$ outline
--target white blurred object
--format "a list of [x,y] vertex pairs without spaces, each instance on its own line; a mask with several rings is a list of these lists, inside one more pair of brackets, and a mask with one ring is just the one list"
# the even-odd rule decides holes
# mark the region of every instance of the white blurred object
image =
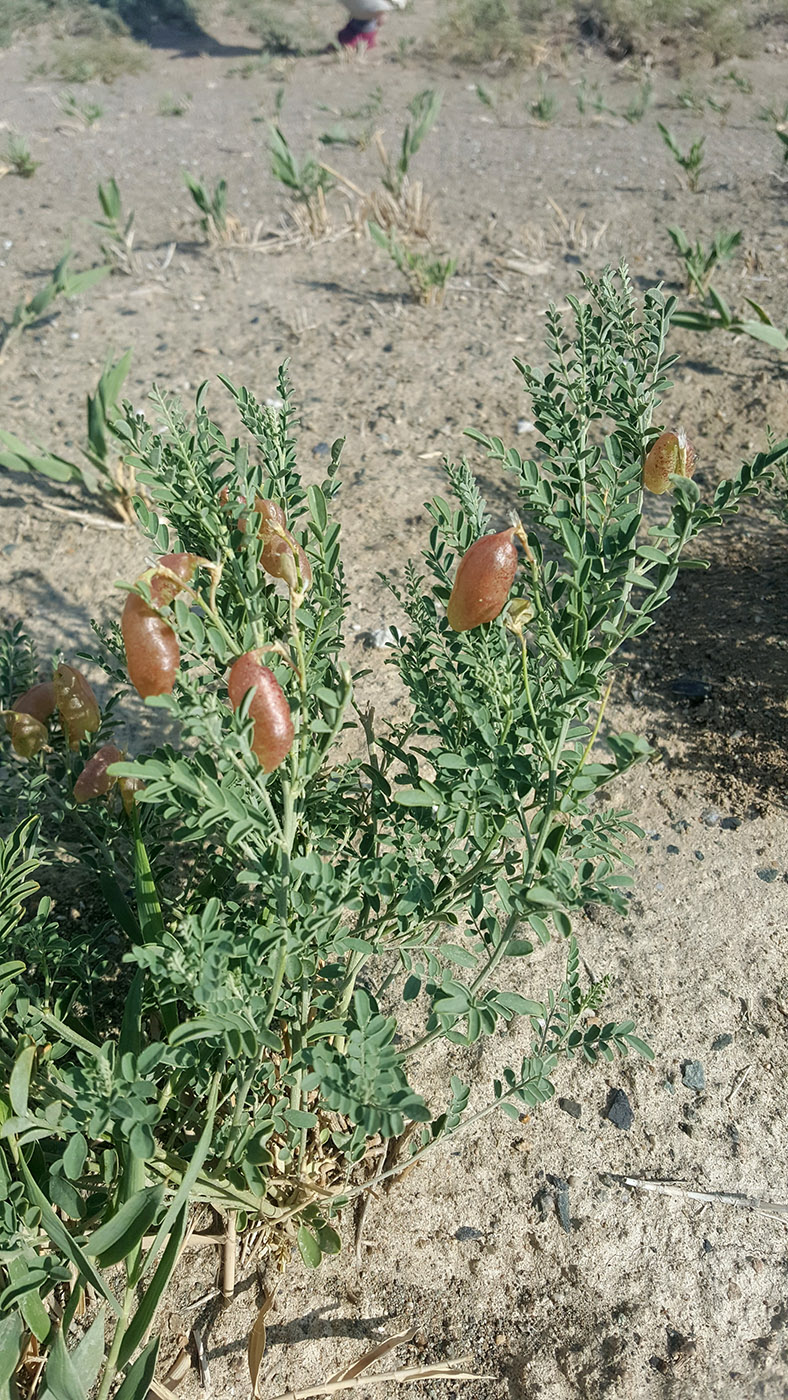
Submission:
[[407,0],[340,0],[353,19],[367,21],[374,19],[378,15],[390,11],[394,8],[403,8]]

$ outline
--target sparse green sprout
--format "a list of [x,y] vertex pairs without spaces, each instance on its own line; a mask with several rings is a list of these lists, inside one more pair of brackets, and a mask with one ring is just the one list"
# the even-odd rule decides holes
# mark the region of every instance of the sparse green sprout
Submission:
[[[601,85],[596,81],[589,84],[588,80],[583,76],[579,84],[576,95],[576,101],[578,112],[584,116],[589,110],[599,115],[605,113],[613,114],[613,109],[608,105]],[[532,113],[536,104],[532,104]]]
[[170,117],[179,117],[185,115],[190,109],[192,102],[191,93],[177,94],[166,92],[159,99],[157,111],[159,116]]
[[788,162],[788,131],[777,129],[776,134],[782,145],[782,156],[784,162]]
[[272,123],[270,130],[269,150],[271,155],[272,172],[277,180],[293,193],[305,216],[309,233],[314,237],[319,237],[327,232],[329,225],[325,194],[333,186],[334,178],[326,167],[312,157],[306,157],[300,160],[296,157],[280,128]]
[[223,177],[217,182],[212,193],[208,189],[200,180],[192,176],[190,172],[183,170],[184,182],[192,197],[201,215],[199,223],[201,229],[210,242],[217,243],[226,242],[228,238],[227,182]]
[[742,240],[742,232],[726,233],[722,231],[716,232],[710,245],[704,246],[699,239],[692,245],[681,227],[671,227],[667,230],[684,265],[687,281],[687,292],[694,292],[703,299],[707,295],[714,270],[719,263],[730,260]]
[[383,185],[396,199],[401,196],[405,181],[409,174],[410,164],[437,120],[441,105],[442,92],[432,89],[426,89],[414,97],[408,108],[412,120],[406,123],[402,137],[399,156],[395,161],[390,159],[381,145],[384,160]]
[[744,75],[738,73],[734,70],[730,70],[725,76],[725,81],[732,82],[741,93],[749,95],[753,92],[753,86],[750,79]]
[[137,270],[133,247],[135,235],[134,224],[135,215],[133,210],[125,213],[119,188],[113,176],[105,184],[98,183],[97,192],[104,219],[94,221],[94,225],[104,236],[101,245],[101,250],[111,270],[131,275]]
[[788,124],[788,101],[786,101],[780,109],[774,105],[766,106],[761,108],[758,114],[758,118],[763,121],[768,122],[778,127]]
[[128,349],[116,363],[108,362],[99,380],[95,393],[87,396],[87,442],[82,451],[83,461],[75,463],[37,447],[32,449],[11,433],[0,428],[0,467],[10,471],[38,474],[60,483],[76,482],[91,494],[101,496],[108,509],[126,523],[134,522],[133,498],[136,490],[133,470],[111,447],[111,423],[120,417],[119,399],[123,383],[129,371],[132,351]]
[[558,98],[548,90],[547,84],[543,81],[540,85],[540,90],[537,98],[530,103],[529,110],[534,119],[543,124],[549,124],[557,114],[559,107]]
[[693,143],[687,153],[682,151],[673,133],[660,122],[656,122],[665,144],[677,163],[685,173],[689,190],[693,192],[697,192],[703,163],[703,153],[705,141],[705,136],[701,137]]
[[26,138],[19,133],[11,132],[8,137],[1,157],[14,173],[22,178],[31,178],[39,167],[40,162],[34,161]]
[[410,249],[391,231],[385,232],[376,222],[370,221],[367,226],[374,241],[385,250],[408,282],[414,297],[423,306],[442,305],[446,288],[457,267],[457,260],[450,257],[443,259],[429,256]]
[[674,325],[700,332],[723,330],[735,335],[745,335],[766,344],[783,353],[788,352],[788,328],[784,331],[777,327],[763,307],[750,298],[745,298],[746,303],[755,313],[755,318],[746,318],[733,312],[728,303],[713,286],[709,286],[703,309],[698,311],[676,311],[672,319]]
[[630,124],[634,124],[643,119],[651,104],[653,89],[653,84],[649,78],[645,78],[640,84],[636,93],[622,114],[625,120]]
[[68,249],[51,273],[47,282],[28,301],[21,300],[13,310],[10,320],[4,321],[0,334],[0,359],[4,356],[12,342],[25,330],[41,319],[58,296],[71,299],[102,279],[111,269],[106,265],[97,266],[78,273],[72,272],[69,266],[72,254]]
[[74,93],[68,92],[61,97],[58,104],[65,115],[77,119],[86,127],[91,127],[99,121],[103,114],[104,109],[100,104],[90,101],[80,102]]

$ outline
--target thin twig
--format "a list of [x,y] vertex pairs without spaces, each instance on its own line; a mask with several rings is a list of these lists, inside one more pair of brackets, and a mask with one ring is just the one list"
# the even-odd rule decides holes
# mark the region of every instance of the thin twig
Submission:
[[225,1302],[231,1301],[234,1295],[236,1276],[236,1249],[237,1243],[236,1212],[232,1210],[227,1213],[226,1229],[223,1252],[222,1287],[222,1294]]
[[115,530],[122,530],[127,528],[129,521],[112,520],[85,512],[75,511],[57,506],[50,502],[40,501],[40,507],[52,513],[65,517],[71,522],[100,529]]
[[191,1329],[191,1334],[194,1341],[202,1386],[209,1393],[212,1388],[209,1367],[201,1332],[195,1323]]
[[730,1205],[757,1211],[767,1211],[777,1214],[788,1213],[788,1202],[770,1202],[761,1197],[748,1196],[741,1193],[711,1192],[701,1192],[687,1189],[670,1183],[631,1177],[617,1178],[625,1185],[664,1195],[695,1200],[712,1204]]
[[726,1098],[726,1103],[730,1103],[744,1084],[751,1070],[752,1065],[748,1063],[739,1073]]
[[274,1400],[315,1400],[315,1398],[375,1385],[394,1383],[405,1383],[423,1379],[470,1380],[496,1379],[491,1375],[485,1375],[454,1369],[467,1364],[470,1358],[460,1358],[455,1361],[439,1364],[433,1367],[407,1367],[370,1376],[362,1376],[346,1382],[327,1383],[298,1390],[291,1390],[275,1397]]

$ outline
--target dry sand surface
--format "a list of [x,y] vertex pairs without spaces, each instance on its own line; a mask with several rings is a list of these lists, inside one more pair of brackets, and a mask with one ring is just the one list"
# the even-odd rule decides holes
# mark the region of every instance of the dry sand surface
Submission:
[[[743,249],[715,280],[736,307],[750,296],[787,324],[786,199],[777,140],[758,110],[785,96],[786,44],[757,36],[755,57],[678,77],[655,64],[653,107],[639,124],[576,109],[578,81],[599,82],[618,113],[636,93],[640,75],[576,48],[544,58],[559,112],[542,126],[528,112],[540,89],[536,72],[480,74],[422,54],[437,6],[423,0],[388,22],[381,47],[364,62],[318,53],[261,66],[248,33],[225,22],[210,25],[211,43],[162,36],[141,73],[75,93],[103,105],[102,119],[89,129],[55,105],[64,85],[33,74],[45,40],[0,53],[0,120],[25,133],[41,166],[32,180],[0,180],[0,307],[7,312],[72,245],[77,267],[97,261],[96,184],[114,174],[137,226],[134,275],[114,275],[21,336],[0,366],[1,426],[68,456],[83,437],[84,400],[109,352],[134,347],[127,393],[140,406],[153,381],[186,397],[206,378],[211,409],[230,422],[218,371],[272,398],[278,364],[287,356],[302,411],[301,464],[307,480],[321,477],[328,442],[346,433],[341,507],[356,663],[367,660],[369,696],[383,709],[392,697],[382,652],[363,640],[397,618],[377,571],[398,574],[427,538],[422,502],[444,486],[440,458],[468,451],[501,521],[508,511],[505,489],[461,432],[470,425],[528,445],[528,410],[511,357],[543,363],[542,316],[547,304],[579,289],[577,274],[625,257],[640,288],[661,280],[684,296],[666,226],[707,238],[719,227],[743,229]],[[618,674],[607,721],[648,736],[658,759],[620,782],[614,796],[648,833],[637,852],[637,883],[626,919],[589,908],[578,930],[588,967],[612,972],[610,1015],[634,1014],[656,1060],[562,1070],[559,1101],[518,1124],[489,1119],[369,1205],[359,1272],[353,1259],[353,1219],[343,1222],[348,1251],[310,1274],[294,1259],[272,1307],[261,1395],[316,1384],[388,1332],[417,1328],[402,1363],[466,1355],[483,1380],[387,1386],[361,1394],[561,1400],[578,1396],[767,1398],[788,1396],[788,1217],[680,1194],[728,1192],[785,1202],[788,1154],[786,732],[788,531],[758,502],[705,546],[710,570],[682,575],[670,604]],[[375,145],[316,147],[318,135],[336,125],[397,141],[411,97],[429,85],[443,89],[443,110],[412,171],[433,200],[434,242],[460,263],[441,310],[418,307],[382,251],[346,229],[349,187],[329,194],[332,233],[325,241],[270,251],[267,236],[286,228],[291,204],[271,175],[266,142],[278,87],[284,87],[281,122],[295,151],[314,149],[364,191],[380,178]],[[3,474],[0,487],[0,621],[24,618],[44,654],[86,645],[90,619],[117,616],[116,580],[138,574],[146,551],[134,529],[114,530],[86,496]],[[788,424],[785,356],[751,340],[674,333],[681,358],[665,418],[689,426],[700,451],[703,492]],[[216,1259],[205,1249],[189,1253],[161,1315],[165,1357],[196,1320],[204,1334],[215,1396],[248,1396],[246,1341],[260,1301],[256,1265],[242,1269],[233,1305],[194,1304],[213,1287]],[[180,170],[229,183],[229,207],[251,229],[260,221],[264,250],[212,250],[201,239]],[[524,1052],[523,1031],[424,1066],[427,1090],[454,1068],[471,1075],[480,1104],[496,1068]],[[707,156],[699,194],[686,191],[661,141],[654,117],[672,127],[683,146],[705,132]],[[625,1091],[634,1116],[628,1129],[604,1116],[612,1089]],[[677,107],[680,90],[730,104],[726,113]],[[549,985],[557,952],[533,960],[533,993]],[[331,37],[339,11],[329,4],[314,8],[316,36]],[[681,1187],[670,1196],[622,1185],[625,1176]],[[162,94],[191,95],[182,116],[160,115]],[[177,1392],[187,1400],[203,1393],[195,1369]],[[477,80],[498,95],[496,113],[478,99]],[[732,67],[753,86],[749,94],[725,77]]]

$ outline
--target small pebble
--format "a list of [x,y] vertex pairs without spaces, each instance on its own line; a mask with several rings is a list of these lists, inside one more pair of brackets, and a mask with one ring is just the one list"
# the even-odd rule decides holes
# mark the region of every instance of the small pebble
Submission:
[[679,819],[671,824],[672,829],[679,835],[684,834],[689,828],[689,822],[685,819]]
[[622,1130],[629,1131],[634,1119],[633,1110],[627,1095],[622,1089],[618,1088],[610,1091],[604,1115],[613,1125]]
[[673,844],[667,844],[666,849],[667,853],[674,854],[679,854],[679,847]]
[[694,854],[696,859],[701,862],[705,859],[703,852],[699,850],[695,850]]
[[742,824],[741,820],[738,817],[730,816],[722,819],[720,823],[721,830],[737,830]]
[[461,1226],[454,1232],[454,1238],[460,1242],[466,1242],[483,1238],[483,1233],[474,1227],[466,1226]]
[[367,632],[364,636],[364,644],[367,649],[382,649],[393,644],[394,638],[390,628],[385,627]]
[[670,688],[673,695],[676,699],[685,700],[694,705],[700,704],[704,700],[708,698],[711,693],[711,686],[706,682],[698,678],[683,676],[672,682]]
[[778,878],[779,872],[776,868],[762,868],[755,871],[758,879],[767,883],[772,883]]
[[322,456],[329,455],[330,448],[327,442],[320,442],[313,447],[312,452],[314,456]]
[[559,1097],[558,1102],[559,1108],[573,1118],[579,1120],[581,1116],[581,1105],[573,1099],[565,1097]]
[[687,1087],[697,1092],[701,1092],[705,1090],[706,1086],[705,1075],[701,1062],[694,1060],[683,1061],[681,1068],[681,1075],[683,1084]]
[[715,808],[707,808],[702,811],[700,817],[701,822],[708,827],[712,827],[718,825],[721,819],[721,813]]
[[711,1044],[711,1050],[716,1052],[721,1050],[733,1043],[733,1036],[728,1033],[723,1033],[714,1038]]
[[522,418],[517,421],[516,428],[517,435],[522,435],[536,431],[535,430],[535,425],[532,421]]

